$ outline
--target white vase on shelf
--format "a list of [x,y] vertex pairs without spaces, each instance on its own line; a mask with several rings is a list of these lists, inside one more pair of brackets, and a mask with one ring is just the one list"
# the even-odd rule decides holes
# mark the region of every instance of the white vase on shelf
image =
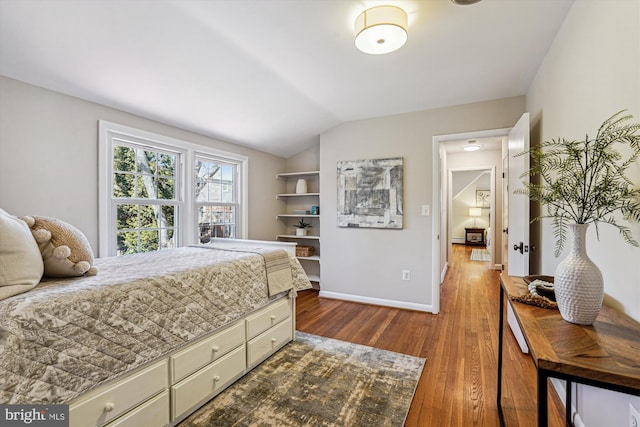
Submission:
[[299,236],[306,236],[307,232],[308,231],[304,228],[296,228],[296,235]]
[[556,268],[554,281],[555,295],[559,310],[563,319],[569,322],[582,325],[591,325],[597,317],[603,302],[603,278],[599,269],[587,255],[585,241],[588,224],[569,224],[569,237],[571,245],[569,254]]
[[301,178],[297,180],[296,189],[296,194],[303,194],[307,193],[307,182],[306,180]]

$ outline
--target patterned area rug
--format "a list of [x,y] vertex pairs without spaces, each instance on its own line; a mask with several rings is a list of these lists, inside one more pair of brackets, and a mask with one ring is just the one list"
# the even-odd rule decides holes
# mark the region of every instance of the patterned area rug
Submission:
[[489,252],[485,249],[472,249],[471,258],[469,258],[473,261],[491,261],[491,256]]
[[403,425],[424,365],[425,359],[297,332],[297,341],[290,343],[181,423],[179,427],[204,426],[365,426],[399,426]]

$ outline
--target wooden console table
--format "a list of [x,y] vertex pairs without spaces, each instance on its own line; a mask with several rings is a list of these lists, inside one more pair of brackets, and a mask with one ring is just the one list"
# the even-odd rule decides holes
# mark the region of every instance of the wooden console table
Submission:
[[[571,427],[571,381],[638,396],[640,396],[640,324],[629,317],[608,307],[603,307],[595,323],[590,326],[581,326],[564,321],[557,310],[551,310],[509,301],[527,343],[537,370],[537,394],[538,426],[548,426],[547,381],[550,377],[566,380],[566,425]],[[497,403],[501,425],[505,426],[501,403],[502,381],[502,357],[504,326],[504,295],[519,296],[529,292],[522,278],[501,275],[500,300]]]

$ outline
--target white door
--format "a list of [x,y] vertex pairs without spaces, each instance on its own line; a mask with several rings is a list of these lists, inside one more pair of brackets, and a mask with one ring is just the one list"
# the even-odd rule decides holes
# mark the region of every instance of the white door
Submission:
[[529,250],[530,246],[529,239],[529,199],[523,195],[514,194],[514,190],[523,187],[522,182],[530,178],[520,176],[529,169],[529,154],[515,157],[518,154],[529,150],[530,144],[529,138],[530,124],[529,113],[524,113],[510,132],[508,138],[508,182],[506,204],[508,210],[506,227],[508,231],[507,246],[508,257],[507,264],[507,274],[514,276],[525,276],[529,274]]
[[[529,167],[529,154],[515,157],[519,153],[528,151],[530,146],[529,135],[530,126],[529,119],[529,113],[524,113],[509,134],[507,154],[503,160],[503,169],[505,176],[503,183],[503,195],[508,195],[503,200],[503,226],[507,233],[503,232],[503,242],[507,242],[505,249],[503,246],[503,257],[506,261],[505,268],[507,274],[514,276],[525,276],[529,274],[529,200],[526,196],[514,194],[514,190],[523,187],[522,183],[530,178],[521,176]],[[507,304],[507,321],[523,353],[528,353],[528,347],[514,315],[510,304]]]
[[505,273],[508,271],[508,259],[509,255],[508,238],[507,234],[509,225],[509,209],[508,205],[509,199],[508,195],[509,163],[509,157],[508,146],[503,148],[502,171],[503,169],[502,190],[503,199],[502,202],[502,216],[501,245],[501,258],[502,268]]

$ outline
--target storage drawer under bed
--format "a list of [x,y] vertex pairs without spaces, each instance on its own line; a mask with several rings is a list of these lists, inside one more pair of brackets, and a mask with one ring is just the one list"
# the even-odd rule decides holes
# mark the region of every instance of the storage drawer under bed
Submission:
[[290,317],[271,328],[255,338],[249,341],[247,345],[247,363],[248,369],[252,369],[256,365],[261,362],[287,343],[292,340],[292,321]]
[[283,298],[267,306],[256,313],[247,317],[246,322],[246,339],[250,340],[272,327],[291,316],[291,301],[287,298]]
[[157,427],[169,425],[169,392],[166,390],[158,395],[110,423],[106,427]]
[[78,402],[70,405],[70,427],[78,427],[82,426],[91,427],[103,425],[114,420],[121,415],[160,392],[168,388],[167,359],[163,360],[139,371],[131,375],[125,380],[114,384],[110,384],[100,387]]
[[245,342],[245,332],[244,321],[240,321],[220,332],[193,345],[192,345],[170,357],[171,384],[174,384],[206,365],[218,359],[232,350]]
[[171,404],[172,422],[178,419],[189,410],[204,402],[220,392],[235,380],[245,373],[246,365],[246,346],[242,345],[216,361],[210,364],[171,387]]

